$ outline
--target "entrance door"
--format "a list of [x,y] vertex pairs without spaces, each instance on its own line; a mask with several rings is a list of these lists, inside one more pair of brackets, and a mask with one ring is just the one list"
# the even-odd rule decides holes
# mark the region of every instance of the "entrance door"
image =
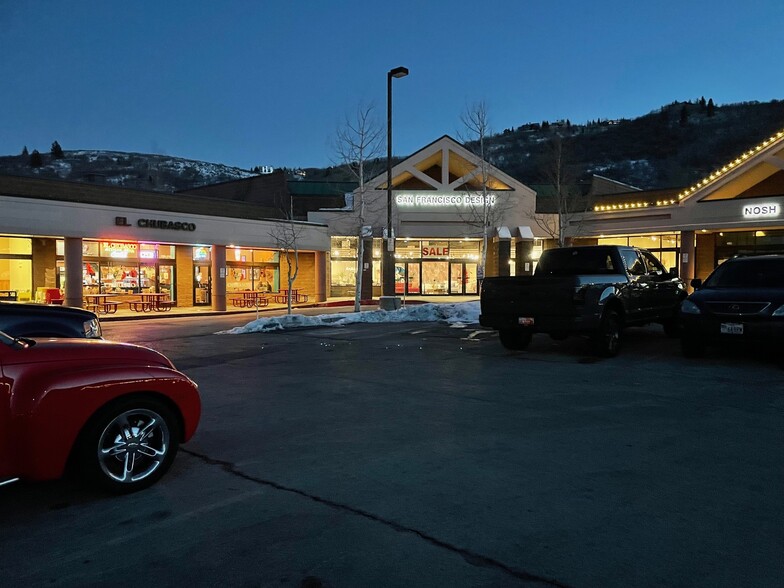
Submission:
[[203,306],[211,304],[211,282],[210,265],[196,265],[194,268],[194,306]]
[[174,279],[174,265],[158,265],[158,292],[168,294],[168,300],[175,301],[175,290],[173,286],[176,282]]
[[478,264],[474,263],[462,263],[458,262],[450,264],[450,294],[461,294],[466,295],[477,294],[477,268]]
[[399,294],[421,294],[420,263],[408,262],[403,263],[396,263],[395,268],[395,292]]

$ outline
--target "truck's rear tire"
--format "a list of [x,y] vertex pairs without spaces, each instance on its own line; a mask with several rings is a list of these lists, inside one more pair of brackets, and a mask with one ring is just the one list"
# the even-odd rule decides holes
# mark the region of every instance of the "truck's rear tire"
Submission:
[[618,313],[612,310],[607,310],[604,314],[598,331],[594,335],[592,341],[594,350],[596,354],[602,357],[615,357],[620,350],[622,322]]
[[515,350],[525,350],[530,343],[532,338],[532,332],[524,329],[501,329],[499,332],[499,338],[502,344],[506,349]]

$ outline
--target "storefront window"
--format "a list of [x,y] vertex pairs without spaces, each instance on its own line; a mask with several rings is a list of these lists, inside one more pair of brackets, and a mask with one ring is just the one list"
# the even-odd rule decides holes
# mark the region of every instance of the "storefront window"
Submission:
[[449,282],[448,278],[449,266],[448,262],[422,262],[422,294],[428,294],[435,295],[448,293]]
[[100,242],[99,250],[100,252],[100,257],[119,259],[137,259],[139,256],[139,243],[111,242]]
[[395,244],[395,259],[417,259],[422,256],[421,249],[421,242],[418,240],[407,240],[396,239]]
[[331,285],[338,287],[349,287],[354,288],[356,284],[355,276],[356,268],[356,261],[345,261],[341,260],[337,261],[333,260],[331,266],[332,270]]
[[620,245],[624,246],[628,245],[628,237],[609,237],[605,238],[600,238],[596,241],[598,245]]
[[455,242],[454,240],[449,242],[449,257],[452,259],[459,259],[478,260],[480,256],[481,241],[460,240]]
[[358,244],[358,237],[331,237],[331,259],[353,258],[357,258]]
[[265,250],[253,250],[252,252],[253,262],[258,263],[279,263],[279,251]]
[[211,248],[206,246],[198,246],[193,248],[193,260],[199,262],[207,262],[211,260]]
[[32,240],[28,238],[0,237],[0,254],[17,255],[32,255]]
[[647,235],[643,236],[629,237],[629,245],[650,250],[660,249],[661,245],[660,244],[661,240],[659,235]]

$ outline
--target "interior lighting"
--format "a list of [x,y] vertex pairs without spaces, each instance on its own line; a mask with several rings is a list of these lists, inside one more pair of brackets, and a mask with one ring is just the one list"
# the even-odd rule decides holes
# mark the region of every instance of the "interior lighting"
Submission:
[[765,237],[766,235],[765,231],[760,230],[755,232],[755,237]]

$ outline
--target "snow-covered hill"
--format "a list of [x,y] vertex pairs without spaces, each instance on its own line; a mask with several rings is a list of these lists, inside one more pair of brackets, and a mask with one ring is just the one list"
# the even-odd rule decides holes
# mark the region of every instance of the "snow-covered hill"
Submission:
[[39,168],[30,165],[30,155],[0,156],[0,174],[18,175],[48,179],[63,179],[112,185],[144,190],[168,192],[249,177],[255,174],[247,170],[224,165],[162,155],[93,150],[63,151],[63,158],[57,160],[49,153],[41,153],[42,164]]

